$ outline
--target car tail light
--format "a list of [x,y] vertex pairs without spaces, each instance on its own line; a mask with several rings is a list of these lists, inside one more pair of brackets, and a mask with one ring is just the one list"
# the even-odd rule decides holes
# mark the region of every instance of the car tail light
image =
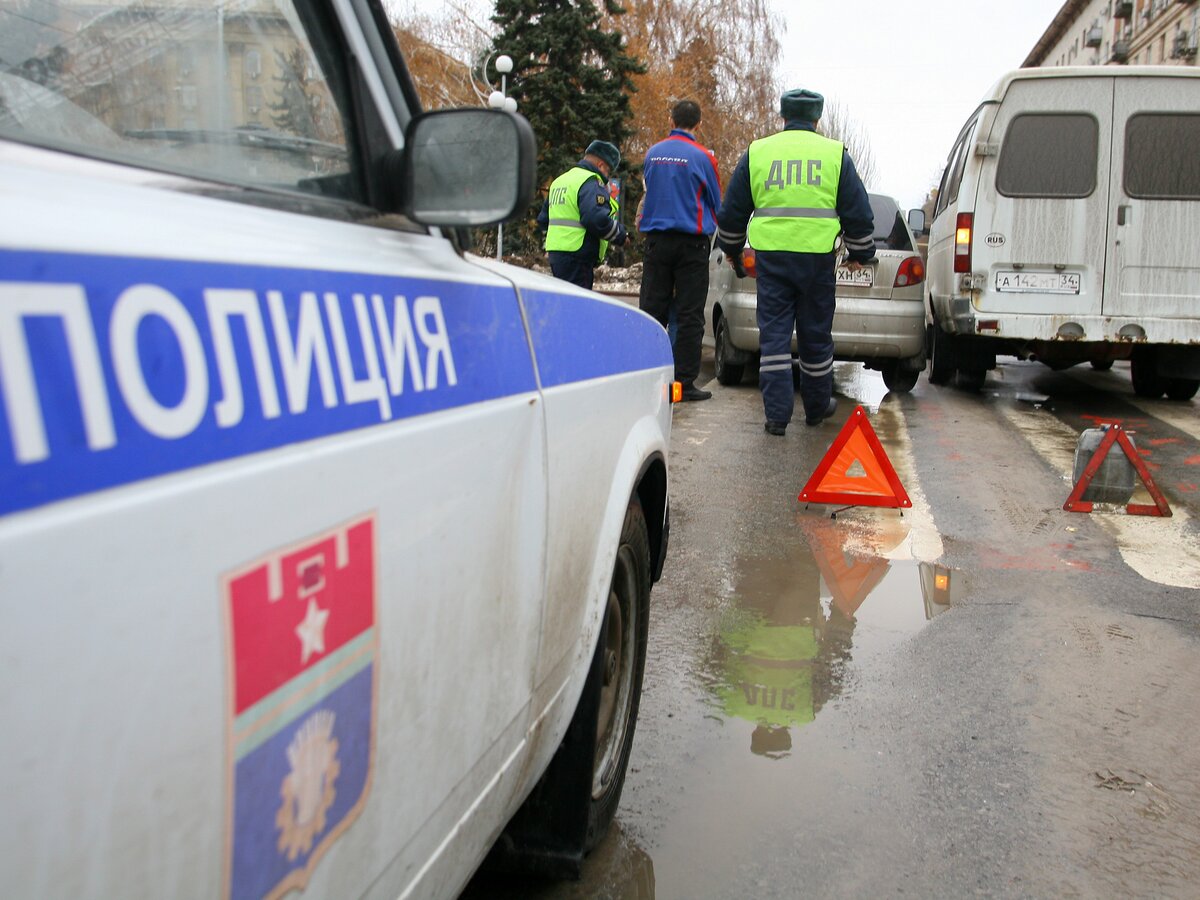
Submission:
[[971,261],[973,222],[973,213],[958,213],[956,223],[954,258],[954,273],[971,273]]
[[747,247],[743,251],[741,260],[743,268],[748,278],[756,278],[756,260],[755,251],[751,248]]
[[894,287],[901,287],[919,284],[924,281],[925,275],[924,264],[920,257],[914,256],[903,260],[898,269],[894,282]]

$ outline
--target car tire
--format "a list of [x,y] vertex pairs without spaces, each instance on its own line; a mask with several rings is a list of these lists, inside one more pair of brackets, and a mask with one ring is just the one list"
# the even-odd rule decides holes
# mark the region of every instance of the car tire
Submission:
[[1093,360],[1090,364],[1093,370],[1100,371],[1108,371],[1112,369],[1114,362],[1113,360],[1109,359],[1107,360]]
[[546,771],[495,844],[483,866],[490,871],[529,874],[558,879],[579,879],[584,857],[604,837],[614,817],[623,788],[638,714],[647,646],[651,576],[651,558],[647,525],[642,508],[635,496],[627,507],[614,563],[610,590],[585,685],[566,733]]
[[584,693],[597,692],[599,700],[592,760],[592,783],[585,850],[593,849],[607,831],[615,814],[625,780],[639,708],[647,645],[651,580],[651,559],[647,526],[641,505],[635,497],[628,506],[617,551],[607,606],[602,623],[600,638]]
[[881,368],[884,383],[890,392],[908,393],[916,386],[921,370],[916,370],[903,366],[901,360],[892,359],[884,361]]
[[1168,380],[1165,392],[1168,399],[1175,401],[1187,401],[1192,399],[1197,393],[1200,388],[1200,379],[1173,378]]
[[1135,394],[1141,398],[1156,399],[1161,397],[1168,388],[1170,380],[1160,375],[1157,370],[1157,362],[1153,354],[1135,353],[1131,360],[1131,382]]
[[975,368],[969,369],[962,369],[960,368],[957,373],[957,379],[956,383],[958,387],[966,391],[973,392],[979,392],[984,385],[986,378],[987,370]]
[[944,333],[937,325],[928,325],[927,344],[930,354],[929,383],[936,385],[945,385],[950,383],[957,370],[951,336]]
[[717,321],[715,331],[715,369],[717,382],[724,386],[735,386],[741,383],[744,373],[744,365],[731,362],[730,358],[733,348],[730,342],[728,326],[724,317],[720,317]]

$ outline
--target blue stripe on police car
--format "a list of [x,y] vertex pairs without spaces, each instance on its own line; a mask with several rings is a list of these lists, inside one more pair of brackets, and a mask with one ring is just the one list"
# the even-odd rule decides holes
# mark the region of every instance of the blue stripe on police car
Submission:
[[511,290],[485,285],[365,274],[178,261],[0,250],[0,514],[259,451],[422,414],[536,390],[534,371],[517,300]]

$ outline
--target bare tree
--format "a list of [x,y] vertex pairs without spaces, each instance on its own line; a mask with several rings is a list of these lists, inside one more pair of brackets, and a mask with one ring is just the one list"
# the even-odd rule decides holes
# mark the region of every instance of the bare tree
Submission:
[[718,157],[724,172],[730,170],[750,141],[776,130],[780,83],[777,71],[785,25],[767,0],[746,0],[738,5],[737,16],[731,16],[724,0],[626,0],[627,12],[620,20],[631,50],[647,65],[647,72],[635,78],[638,92],[633,99],[636,133],[627,152],[631,158],[640,158],[652,143],[661,138],[668,125],[667,112],[677,99],[695,99],[703,109],[702,138]]
[[457,2],[447,2],[439,16],[416,12],[411,4],[391,5],[392,24],[410,73],[425,108],[439,108],[481,105],[472,68],[480,61],[486,60],[488,47],[491,41],[491,27],[479,19],[480,11],[471,5]]
[[870,189],[877,175],[877,168],[869,140],[861,124],[851,117],[844,106],[837,102],[826,100],[822,117],[818,129],[828,137],[841,141],[845,146],[863,183]]

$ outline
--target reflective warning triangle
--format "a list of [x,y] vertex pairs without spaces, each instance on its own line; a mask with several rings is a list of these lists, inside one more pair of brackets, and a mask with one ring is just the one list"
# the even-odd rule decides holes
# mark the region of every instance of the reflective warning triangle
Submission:
[[806,503],[842,504],[896,508],[908,508],[912,505],[861,405],[855,408],[799,495],[799,500]]
[[1093,511],[1093,503],[1082,498],[1114,443],[1118,444],[1135,470],[1153,501],[1153,505],[1128,503],[1126,507],[1127,514],[1167,517],[1172,517],[1172,512],[1166,499],[1151,476],[1146,465],[1137,452],[1125,431],[1119,424],[1104,425],[1106,432],[1085,468],[1063,508],[1067,511],[1088,512]]

